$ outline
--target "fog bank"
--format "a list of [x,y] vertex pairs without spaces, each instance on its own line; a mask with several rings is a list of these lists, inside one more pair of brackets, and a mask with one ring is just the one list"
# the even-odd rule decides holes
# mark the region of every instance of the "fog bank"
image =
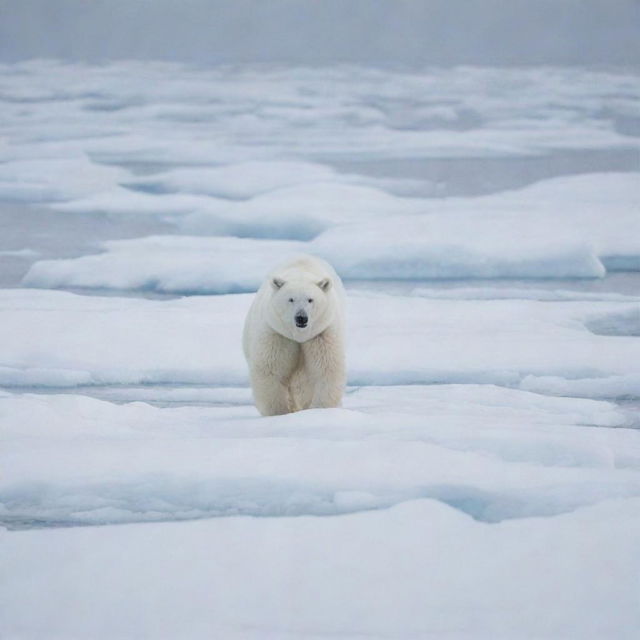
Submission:
[[38,57],[51,57],[92,62],[125,58],[173,60],[203,64],[258,62],[277,62],[299,64],[329,64],[339,62],[381,65],[476,64],[502,65],[527,64],[596,64],[637,65],[640,58],[640,4],[635,0],[233,0],[0,0],[0,60],[13,61]]

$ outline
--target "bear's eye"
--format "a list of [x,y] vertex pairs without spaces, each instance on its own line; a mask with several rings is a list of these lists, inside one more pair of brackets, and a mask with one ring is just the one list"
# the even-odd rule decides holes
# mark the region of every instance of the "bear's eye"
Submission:
[[288,300],[291,304],[292,302],[293,304],[294,300],[293,298],[289,298]]
[[313,298],[309,298],[308,301],[309,303],[313,303]]

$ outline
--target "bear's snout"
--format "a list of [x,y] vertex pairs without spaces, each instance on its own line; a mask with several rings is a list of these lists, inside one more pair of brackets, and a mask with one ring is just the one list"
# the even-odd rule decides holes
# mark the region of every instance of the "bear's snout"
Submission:
[[308,321],[308,317],[305,311],[300,310],[296,313],[295,317],[295,321],[296,327],[301,328],[306,328]]

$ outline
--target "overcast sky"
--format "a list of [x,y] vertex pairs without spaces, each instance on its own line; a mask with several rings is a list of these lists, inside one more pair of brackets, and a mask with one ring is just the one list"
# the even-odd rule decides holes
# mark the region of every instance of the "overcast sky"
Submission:
[[165,59],[210,64],[224,62],[282,62],[306,64],[349,62],[378,65],[473,64],[607,64],[640,66],[640,0],[0,0],[0,59],[6,61],[42,57],[95,61],[123,58]]

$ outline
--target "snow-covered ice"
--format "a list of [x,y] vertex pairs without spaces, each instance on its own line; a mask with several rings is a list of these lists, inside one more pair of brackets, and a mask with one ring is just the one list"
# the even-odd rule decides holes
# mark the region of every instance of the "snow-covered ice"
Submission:
[[[597,313],[589,301],[549,302],[530,300],[441,300],[356,292],[349,297],[349,380],[351,384],[393,384],[471,382],[517,385],[527,376],[560,376],[573,380],[585,378],[614,379],[623,384],[638,372],[640,344],[634,336],[640,322],[639,303],[599,302]],[[222,385],[247,384],[247,370],[239,346],[243,320],[252,297],[248,295],[207,296],[158,301],[130,298],[82,296],[64,292],[30,289],[0,290],[0,306],[4,329],[0,337],[0,378],[5,385],[74,386],[80,384],[197,383]],[[608,319],[614,323],[625,318],[616,336],[602,335],[593,330]]]
[[[344,279],[500,278],[597,278],[612,270],[640,268],[640,179],[634,173],[584,174],[544,181],[520,190],[482,197],[437,199],[401,198],[371,187],[319,182],[280,189],[240,202],[216,200],[183,217],[179,224],[187,231],[200,230],[225,235],[297,237],[307,239],[327,229],[310,242],[289,245],[289,250],[315,253],[330,261]],[[221,293],[256,289],[276,254],[288,246],[281,241],[249,240],[215,237],[210,239],[170,236],[107,243],[105,253],[68,260],[36,262],[23,281],[30,286],[143,289],[167,292],[200,292]],[[109,199],[109,206],[153,211],[157,214],[182,213],[199,204],[188,201],[198,195],[153,196],[133,192],[130,197]],[[227,267],[239,250],[252,254],[253,268],[242,269],[243,284],[234,281]],[[161,200],[155,210],[148,199]]]
[[436,288],[425,286],[413,287],[409,294],[434,299],[452,299],[485,300],[510,299],[549,301],[586,301],[599,302],[603,301],[626,302],[640,302],[640,295],[633,295],[610,292],[594,292],[556,288],[539,289],[534,287],[502,286],[455,286],[448,288]]
[[347,66],[330,68],[242,67],[196,68],[178,64],[123,62],[92,66],[38,60],[0,67],[3,90],[3,130],[11,143],[2,152],[3,159],[35,157],[45,149],[50,157],[67,155],[69,148],[83,149],[95,159],[208,165],[237,161],[253,161],[275,156],[332,155],[395,157],[457,157],[532,154],[555,149],[621,148],[638,149],[637,141],[616,131],[614,118],[634,114],[639,91],[632,73],[564,68],[499,69],[466,67],[408,72],[378,70]]
[[118,215],[127,214],[151,215],[172,221],[183,232],[204,233],[208,235],[229,235],[301,239],[310,239],[337,223],[355,222],[377,216],[419,211],[420,200],[396,197],[374,186],[347,184],[337,180],[313,181],[288,186],[261,193],[250,199],[238,201],[189,193],[170,193],[161,195],[129,190],[119,187],[111,191],[68,202],[51,205],[56,209],[66,212]]
[[528,277],[601,277],[609,269],[637,269],[640,265],[640,180],[636,173],[579,176],[545,181],[518,191],[478,198],[432,200],[421,216],[404,216],[334,228],[326,232],[313,243],[314,249],[334,263],[339,271],[355,278]]
[[48,287],[67,287],[156,291],[168,293],[233,293],[255,291],[270,268],[282,261],[283,256],[304,252],[305,245],[301,242],[276,240],[267,242],[231,237],[158,236],[129,240],[111,241],[106,243],[107,252],[68,260],[41,261],[33,265],[24,279],[25,284]]
[[0,587],[7,614],[2,625],[10,637],[37,638],[54,631],[64,638],[88,637],[253,638],[445,637],[458,639],[534,637],[543,638],[634,638],[640,620],[637,603],[638,536],[640,503],[637,498],[607,502],[550,518],[513,520],[487,526],[434,500],[415,500],[384,510],[334,517],[259,518],[237,517],[197,522],[0,533],[5,577]]
[[0,162],[0,199],[7,201],[45,202],[49,203],[81,197],[110,188],[118,181],[124,179],[128,173],[121,169],[93,163],[85,156],[79,154],[78,157],[68,157],[48,159],[28,159]]
[[[546,638],[635,638],[640,624],[640,418],[640,234],[637,118],[640,86],[631,70],[537,67],[428,69],[302,68],[245,65],[209,68],[166,63],[125,61],[91,65],[38,60],[0,66],[0,200],[13,203],[6,223],[0,201],[0,270],[9,264],[0,297],[0,637],[27,639],[224,638],[289,640],[293,638]],[[334,263],[348,287],[348,382],[344,407],[261,419],[253,405],[239,338],[252,293],[272,265],[301,252],[317,253]]]
[[[561,637],[564,628],[630,639],[639,619],[636,596],[640,499],[640,442],[637,431],[624,428],[626,417],[609,402],[548,397],[485,385],[445,385],[357,389],[348,394],[345,409],[307,412],[262,420],[248,405],[160,408],[139,402],[119,404],[76,395],[1,395],[3,477],[0,519],[12,528],[216,518],[202,522],[4,533],[0,544],[5,577],[0,588],[7,612],[2,624],[4,632],[30,638],[53,628],[61,636],[145,637],[160,628],[167,637],[277,637],[327,633],[347,635],[384,632],[392,635],[457,633],[456,637],[512,637],[524,625],[544,637]],[[237,393],[217,392],[218,400],[243,400]],[[70,617],[61,612],[72,601],[80,612]],[[117,599],[122,615],[111,615]]]
[[[138,402],[119,404],[78,395],[1,395],[4,482],[0,494],[0,520],[13,527],[186,519],[230,515],[329,515],[385,507],[416,498],[434,498],[485,522],[561,513],[605,500],[640,495],[640,446],[636,432],[625,428],[628,417],[609,402],[551,397],[486,385],[444,385],[428,388],[418,386],[359,389],[350,393],[343,408],[260,420],[254,408],[243,405],[161,408]],[[379,474],[384,467],[395,468],[394,474]],[[48,460],[42,461],[42,446],[47,446]],[[36,437],[41,446],[24,446]],[[75,416],[88,416],[79,423]]]
[[185,168],[175,169],[146,178],[142,177],[133,180],[127,185],[145,191],[160,193],[182,192],[209,195],[222,198],[242,200],[280,188],[308,182],[320,182],[339,178],[337,172],[322,164],[305,162],[262,161],[264,162],[248,162],[218,167],[204,168]]
[[[7,141],[0,150],[0,192],[5,198],[52,203],[71,210],[136,212],[154,201],[160,214],[169,196],[198,194],[203,197],[249,197],[277,187],[301,185],[322,179],[336,183],[370,181],[341,176],[321,163],[344,160],[458,158],[520,158],[561,151],[613,150],[638,153],[638,138],[621,133],[617,122],[634,117],[639,93],[635,75],[620,71],[594,71],[577,68],[498,69],[465,67],[407,72],[378,70],[347,66],[330,68],[242,67],[199,68],[167,63],[119,62],[93,66],[39,60],[0,66],[2,122],[0,132]],[[130,169],[153,166],[166,169],[155,176],[135,176]],[[141,198],[136,188],[165,193],[163,198]],[[130,208],[123,207],[127,194],[131,199]],[[261,163],[277,160],[268,170]]]

